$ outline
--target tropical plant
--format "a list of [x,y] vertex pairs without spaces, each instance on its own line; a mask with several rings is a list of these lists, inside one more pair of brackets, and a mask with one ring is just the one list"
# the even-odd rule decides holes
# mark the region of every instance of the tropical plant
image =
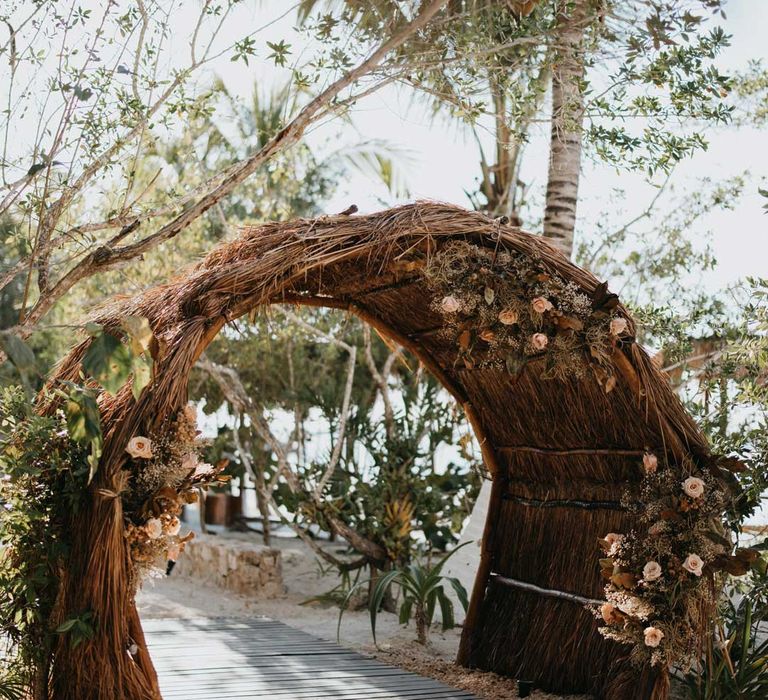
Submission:
[[692,700],[762,700],[768,696],[768,598],[768,578],[763,565],[763,574],[754,573],[746,589],[732,588],[732,594],[725,599],[721,618],[718,623],[717,643],[710,643],[702,663],[685,677],[688,698]]
[[455,627],[454,606],[444,587],[445,581],[452,587],[465,613],[468,606],[467,591],[457,578],[442,575],[442,570],[448,559],[460,549],[470,543],[468,542],[457,547],[439,560],[436,564],[412,562],[408,566],[394,569],[383,573],[374,579],[360,582],[351,588],[340,610],[337,627],[337,637],[340,636],[340,628],[343,615],[350,601],[360,586],[372,584],[372,590],[368,604],[373,640],[376,645],[376,622],[379,611],[391,586],[398,586],[402,597],[398,614],[400,624],[407,625],[410,619],[415,620],[418,642],[424,645],[428,644],[428,636],[436,608],[439,606],[441,614],[441,623],[443,631]]
[[0,670],[0,700],[24,700],[26,687],[24,682],[16,675],[12,669]]

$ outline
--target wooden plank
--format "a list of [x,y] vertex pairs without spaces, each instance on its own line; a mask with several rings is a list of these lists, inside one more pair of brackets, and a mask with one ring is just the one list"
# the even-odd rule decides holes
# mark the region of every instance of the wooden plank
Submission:
[[237,700],[273,698],[277,700],[413,700],[473,700],[473,695],[354,652],[267,618],[243,619],[197,619],[147,620],[144,624],[148,645],[157,669],[164,700]]

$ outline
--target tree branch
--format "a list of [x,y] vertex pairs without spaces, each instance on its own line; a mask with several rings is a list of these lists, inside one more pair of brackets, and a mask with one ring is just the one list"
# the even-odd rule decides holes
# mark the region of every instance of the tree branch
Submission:
[[[435,16],[448,0],[431,0],[426,2],[414,20],[399,29],[357,66],[338,79],[303,107],[295,117],[260,150],[230,168],[220,183],[207,191],[199,200],[157,231],[134,243],[118,247],[103,246],[87,255],[39,298],[21,325],[28,336],[28,328],[38,322],[62,296],[81,280],[135,258],[161,243],[174,237],[202,215],[278,153],[299,141],[307,127],[323,116],[326,110],[340,93],[378,67],[390,53],[398,48]],[[125,143],[123,139],[112,146],[86,169],[75,184],[52,206],[58,210],[69,201],[82,182],[93,176]],[[126,138],[135,136],[155,111],[151,110],[131,131]],[[187,71],[176,78],[163,94],[167,97]],[[152,109],[159,108],[162,97]]]

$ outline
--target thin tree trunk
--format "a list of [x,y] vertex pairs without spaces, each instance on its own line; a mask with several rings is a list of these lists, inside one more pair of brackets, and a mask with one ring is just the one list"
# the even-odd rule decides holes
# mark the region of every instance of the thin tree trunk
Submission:
[[239,431],[243,424],[243,416],[241,413],[232,432],[235,445],[246,472],[253,480],[255,485],[258,509],[262,520],[262,535],[264,545],[270,546],[271,540],[269,498],[263,463],[257,470],[254,466],[250,451],[245,450],[240,439]]
[[556,43],[552,76],[552,119],[549,168],[543,231],[545,237],[551,239],[568,257],[572,255],[577,206],[582,143],[582,129],[584,109],[583,89],[585,44],[585,33],[589,20],[588,0],[564,0],[558,13],[558,23],[555,36]]
[[263,544],[267,546],[271,546],[271,531],[269,502],[265,477],[263,468],[256,471],[256,489],[257,503],[262,521]]

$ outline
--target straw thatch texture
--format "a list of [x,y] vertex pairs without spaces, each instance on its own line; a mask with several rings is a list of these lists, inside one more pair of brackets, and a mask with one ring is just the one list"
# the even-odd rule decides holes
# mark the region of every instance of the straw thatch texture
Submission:
[[[135,664],[126,653],[129,638],[143,645],[136,612],[119,496],[126,462],[125,445],[134,434],[149,434],[171,419],[186,402],[188,376],[196,361],[224,324],[261,305],[289,302],[347,309],[416,355],[461,404],[477,435],[494,485],[480,568],[463,636],[459,662],[512,675],[554,690],[592,692],[605,697],[665,697],[665,677],[622,663],[623,648],[600,637],[590,614],[577,604],[505,586],[494,574],[592,598],[602,597],[596,538],[626,528],[628,515],[616,506],[628,481],[639,480],[638,459],[645,448],[666,455],[671,463],[709,458],[706,443],[664,379],[637,345],[627,340],[612,356],[620,381],[609,395],[592,379],[544,380],[535,361],[516,377],[497,369],[458,368],[455,351],[437,333],[442,323],[418,269],[425,259],[454,238],[524,254],[591,294],[600,282],[540,239],[476,213],[443,204],[421,203],[366,216],[321,218],[247,228],[237,240],[219,247],[183,276],[132,299],[117,300],[94,319],[117,332],[120,318],[128,314],[147,316],[156,338],[154,378],[136,402],[127,386],[115,397],[101,396],[105,443],[91,508],[75,522],[77,545],[62,580],[60,613],[92,609],[101,624],[97,639],[74,649],[60,643],[55,657],[53,683],[55,698],[138,700],[159,697],[154,671],[145,652]],[[85,340],[57,367],[56,379],[76,379],[89,340]]]

